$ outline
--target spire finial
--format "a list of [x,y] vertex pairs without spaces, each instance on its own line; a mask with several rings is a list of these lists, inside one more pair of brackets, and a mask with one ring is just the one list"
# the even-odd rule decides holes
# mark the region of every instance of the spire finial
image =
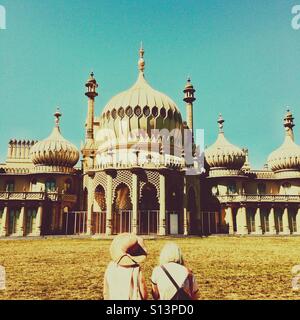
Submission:
[[57,106],[56,111],[54,114],[55,119],[55,123],[56,127],[60,128],[59,127],[60,118],[62,115],[60,111],[60,108],[58,107]]
[[140,58],[138,62],[138,66],[141,73],[142,72],[143,74],[145,67],[144,52],[145,52],[143,48],[143,44],[141,40],[141,45],[139,50],[139,54]]
[[219,115],[218,121],[217,121],[219,125],[219,133],[224,133],[223,129],[224,125],[223,125],[225,121],[223,118],[221,112]]

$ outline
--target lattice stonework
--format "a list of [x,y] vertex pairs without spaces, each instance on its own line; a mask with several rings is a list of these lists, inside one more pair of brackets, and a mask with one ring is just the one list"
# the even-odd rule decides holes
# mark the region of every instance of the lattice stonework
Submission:
[[106,173],[102,171],[96,173],[94,178],[93,181],[93,193],[99,184],[100,185],[104,188],[105,192],[106,195],[107,193],[107,177]]
[[139,194],[140,200],[142,195],[142,190],[146,183],[150,183],[154,185],[157,191],[157,197],[159,201],[160,188],[159,177],[159,172],[156,171],[146,170],[144,172],[144,179],[140,179],[140,183]]
[[119,184],[124,183],[129,187],[130,193],[130,198],[132,195],[132,175],[131,171],[127,170],[119,170],[118,169],[116,178],[113,179],[113,196],[115,196],[115,191]]

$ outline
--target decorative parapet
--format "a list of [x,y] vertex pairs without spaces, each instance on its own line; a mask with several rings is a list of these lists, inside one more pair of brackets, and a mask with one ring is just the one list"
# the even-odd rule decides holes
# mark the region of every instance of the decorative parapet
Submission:
[[248,202],[252,203],[255,202],[275,203],[282,202],[290,202],[295,203],[300,202],[300,195],[253,195],[248,194],[244,195],[231,195],[217,196],[218,200],[222,203],[238,203],[243,202],[241,203]]
[[292,170],[283,170],[281,171],[276,171],[274,174],[275,178],[278,179],[287,179],[300,178],[300,171]]
[[265,180],[271,179],[275,180],[280,179],[291,179],[300,178],[300,171],[292,170],[285,170],[273,172],[273,171],[254,170],[247,173],[248,176],[252,178],[259,179],[267,179]]
[[131,169],[134,167],[138,167],[146,169],[151,169],[151,168],[155,169],[164,168],[177,169],[179,170],[185,167],[185,165],[183,159],[179,157],[167,156],[165,156],[164,161],[159,161],[155,162],[150,159],[147,161],[140,161],[137,163],[123,162],[114,162],[116,163],[108,162],[99,164],[94,166],[90,166],[88,167],[88,171],[94,171],[106,169],[110,168],[117,169]]
[[247,177],[243,171],[241,170],[232,169],[218,168],[211,168],[209,171],[209,178],[224,177]]
[[10,167],[2,166],[4,167],[0,167],[0,175],[2,174],[23,175],[33,174],[44,173],[49,173],[70,174],[74,174],[82,169],[78,168],[74,168],[53,166],[38,166],[30,168],[24,168]]
[[31,173],[31,169],[29,168],[14,168],[4,167],[0,167],[0,175],[1,173],[8,174],[12,174],[21,175],[25,174],[23,175],[29,174]]
[[272,171],[258,170],[252,170],[248,173],[247,173],[249,176],[257,179],[274,179],[275,177],[273,172]]
[[77,170],[72,167],[56,166],[35,166],[31,171],[31,173],[57,173],[70,174],[74,174],[76,171]]

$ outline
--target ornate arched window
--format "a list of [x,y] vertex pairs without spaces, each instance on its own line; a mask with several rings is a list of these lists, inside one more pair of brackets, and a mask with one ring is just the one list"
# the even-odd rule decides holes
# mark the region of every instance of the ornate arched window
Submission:
[[56,190],[56,183],[55,179],[48,179],[45,184],[45,191],[48,192],[55,192]]
[[122,183],[116,188],[115,195],[115,209],[120,210],[130,210],[132,207],[129,188],[126,184]]
[[236,194],[237,192],[237,187],[235,182],[231,182],[227,187],[227,191],[229,195]]
[[143,210],[157,210],[159,207],[159,205],[157,197],[157,191],[154,185],[150,183],[146,183],[143,187],[141,192],[140,207]]
[[104,188],[100,185],[98,185],[95,190],[95,199],[99,207],[100,211],[105,211],[106,209],[106,205],[105,192]]
[[259,195],[263,195],[266,194],[266,184],[264,183],[259,183],[257,189]]
[[14,180],[9,180],[6,182],[5,189],[7,192],[14,192],[15,188],[15,184]]

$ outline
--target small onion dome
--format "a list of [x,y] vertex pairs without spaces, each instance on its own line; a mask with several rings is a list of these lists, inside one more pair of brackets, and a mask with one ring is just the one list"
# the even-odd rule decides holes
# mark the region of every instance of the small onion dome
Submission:
[[272,171],[289,170],[300,170],[300,146],[295,143],[294,138],[293,129],[294,125],[293,121],[294,119],[292,114],[288,109],[286,115],[284,119],[284,125],[286,133],[285,139],[282,145],[276,150],[271,153],[268,158],[268,166]]
[[219,133],[216,142],[205,150],[205,159],[210,168],[214,168],[231,169],[240,170],[243,166],[246,160],[246,156],[244,151],[238,147],[230,143],[225,137],[223,129],[223,125],[224,121],[220,114],[218,121],[219,125]]
[[71,168],[76,165],[79,159],[79,152],[75,145],[66,140],[61,134],[59,124],[59,119],[61,115],[58,108],[55,114],[55,126],[50,136],[44,140],[37,142],[30,150],[30,154],[32,162],[37,166],[53,166]]

